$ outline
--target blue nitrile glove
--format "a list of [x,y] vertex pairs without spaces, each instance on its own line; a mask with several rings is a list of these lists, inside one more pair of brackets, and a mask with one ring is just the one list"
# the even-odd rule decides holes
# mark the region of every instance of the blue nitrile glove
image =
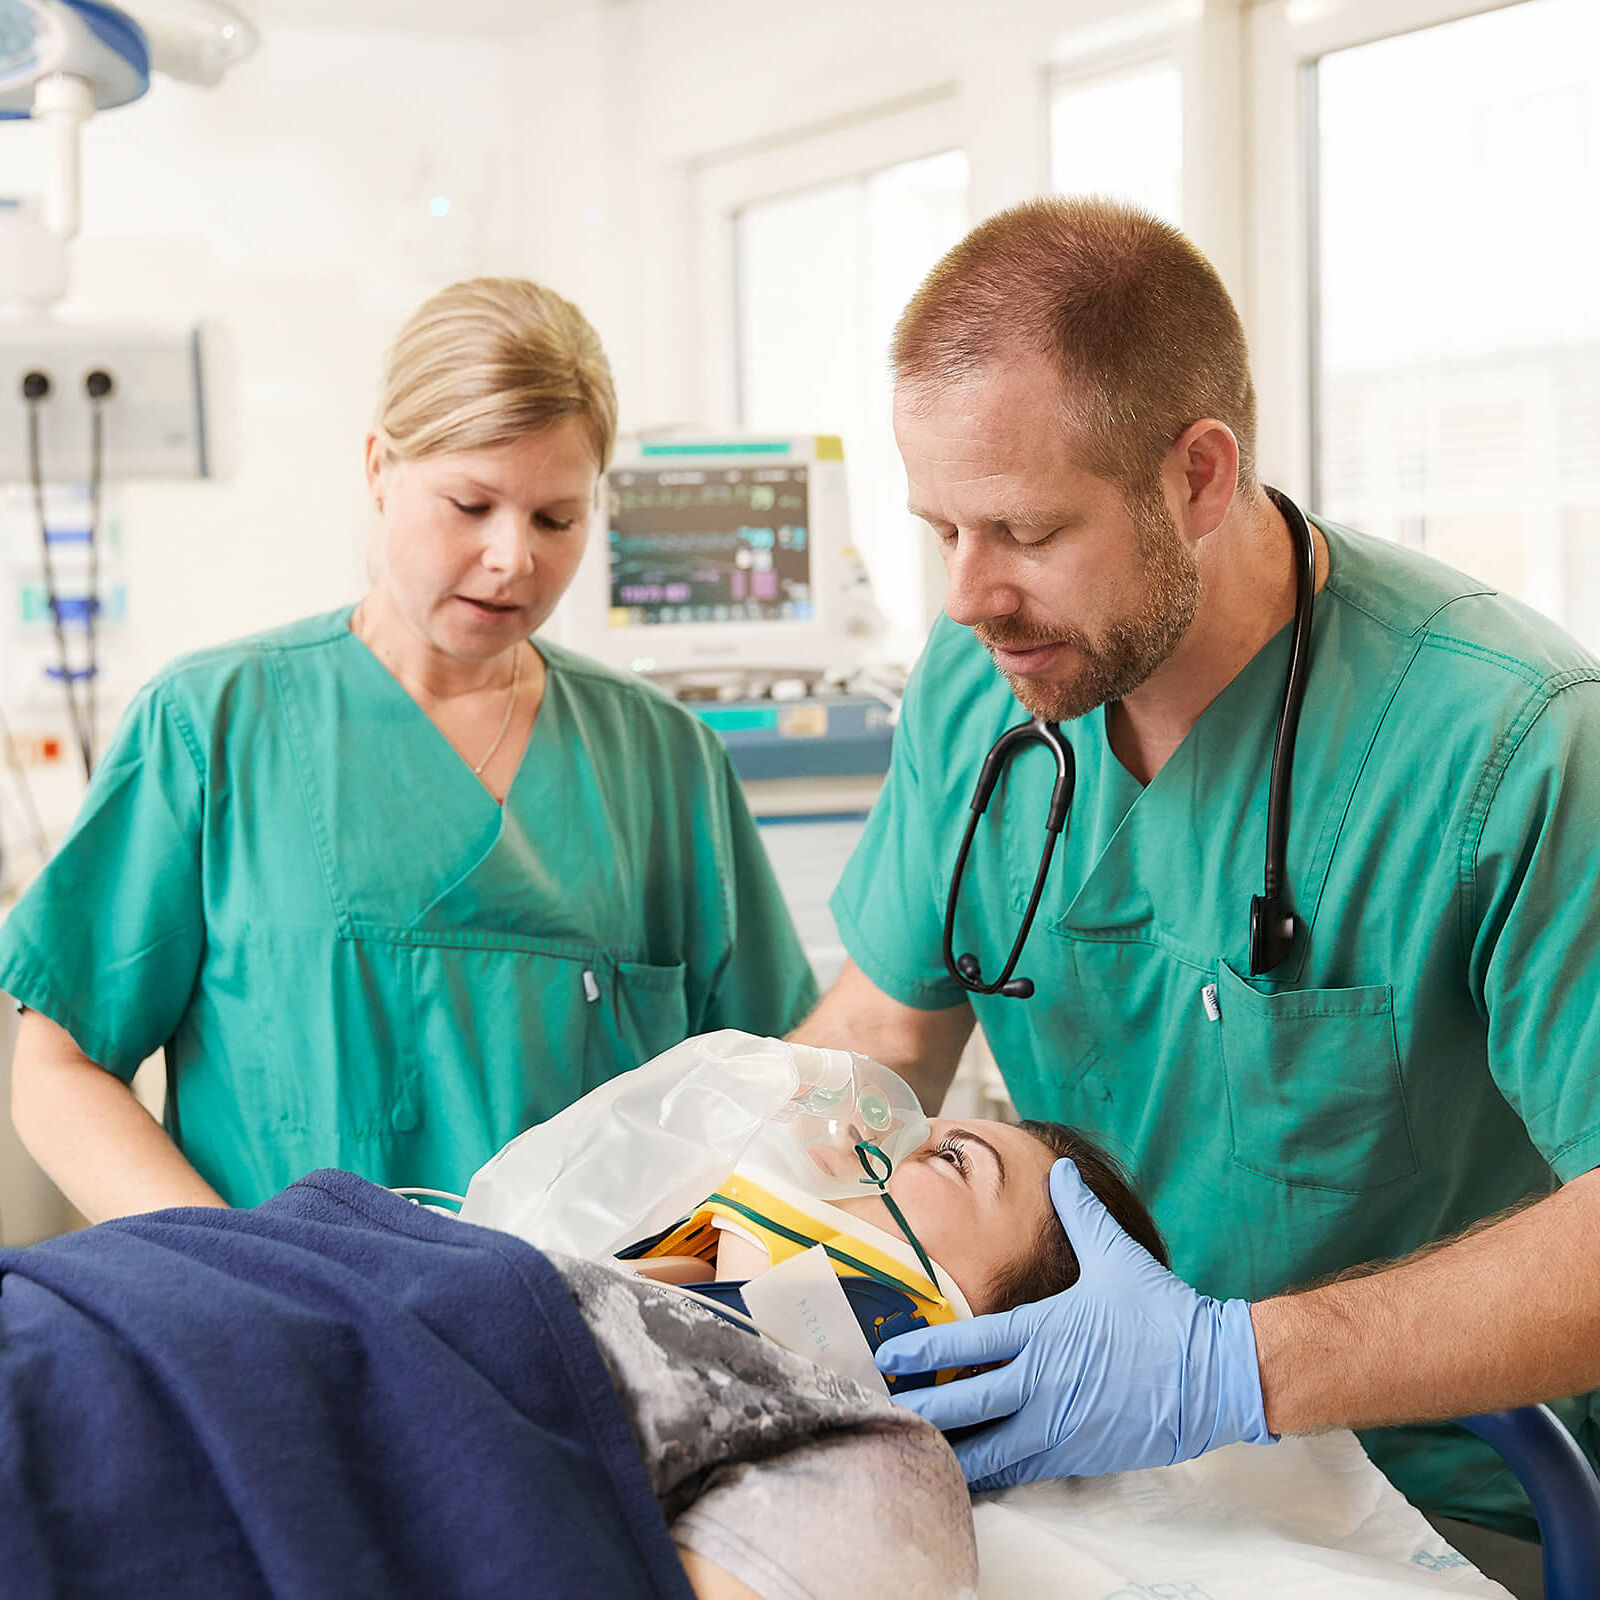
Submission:
[[911,1373],[1005,1362],[1004,1366],[947,1384],[904,1392],[895,1398],[946,1432],[988,1424],[952,1442],[970,1485],[987,1489],[1052,1477],[1086,1476],[1181,1462],[1217,1447],[1241,1441],[1269,1443],[1249,1304],[1241,1299],[1222,1302],[1198,1294],[1126,1235],[1084,1183],[1072,1161],[1062,1159],[1050,1173],[1051,1198],[1082,1268],[1078,1283],[1059,1295],[1005,1312],[906,1333],[881,1345],[875,1356],[884,1373]]

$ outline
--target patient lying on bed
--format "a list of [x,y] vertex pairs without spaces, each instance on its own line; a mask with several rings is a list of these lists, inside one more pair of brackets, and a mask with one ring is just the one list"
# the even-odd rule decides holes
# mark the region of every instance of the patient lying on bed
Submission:
[[830,1205],[807,1198],[801,1211],[741,1170],[684,1224],[652,1242],[633,1266],[649,1283],[596,1263],[554,1258],[607,1362],[685,1564],[700,1595],[823,1596],[877,1592],[937,1596],[969,1594],[976,1583],[976,1560],[967,1490],[951,1453],[935,1431],[893,1403],[719,1319],[688,1295],[659,1285],[749,1279],[814,1242],[824,1243],[840,1276],[862,1271],[902,1287],[926,1320],[999,1311],[1059,1292],[1077,1279],[1077,1263],[1048,1197],[1052,1162],[1068,1155],[1122,1226],[1163,1261],[1165,1248],[1149,1214],[1113,1162],[1082,1136],[1058,1124],[934,1120],[928,1142],[894,1170],[888,1192],[937,1273],[935,1285],[881,1197],[868,1193]]
[[[971,1594],[977,1572],[968,1497],[954,1456],[934,1429],[887,1399],[724,1320],[687,1291],[615,1263],[543,1254],[523,1240],[422,1209],[344,1172],[319,1172],[250,1211],[177,1210],[121,1219],[27,1249],[0,1251],[0,1565],[7,1593],[248,1600],[279,1594],[381,1593],[389,1600],[583,1593],[628,1597],[696,1593],[703,1597]],[[939,1303],[998,1310],[1070,1285],[1077,1268],[1048,1202],[1047,1172],[1058,1153],[1070,1154],[1122,1224],[1159,1254],[1160,1239],[1128,1186],[1089,1144],[1051,1124],[935,1123],[931,1140],[897,1167],[888,1190],[937,1271],[932,1284],[879,1199],[866,1195],[837,1206],[836,1249]],[[741,1229],[711,1226],[715,1260],[691,1262],[692,1275],[755,1275],[769,1258],[758,1205]],[[655,1257],[647,1271],[683,1268]]]

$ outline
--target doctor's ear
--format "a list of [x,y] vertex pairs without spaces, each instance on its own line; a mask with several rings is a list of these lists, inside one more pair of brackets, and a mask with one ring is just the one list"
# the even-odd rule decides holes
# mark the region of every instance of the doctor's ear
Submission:
[[1164,464],[1163,476],[1169,502],[1179,508],[1182,530],[1192,542],[1200,540],[1221,524],[1233,502],[1238,488],[1239,450],[1237,439],[1227,425],[1211,417],[1192,423],[1173,445]]

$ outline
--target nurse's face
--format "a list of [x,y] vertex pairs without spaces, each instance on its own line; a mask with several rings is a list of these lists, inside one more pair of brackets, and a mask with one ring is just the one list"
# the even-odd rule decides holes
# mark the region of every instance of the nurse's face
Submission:
[[974,629],[1022,704],[1034,715],[1063,721],[1128,695],[1166,663],[1193,620],[1200,592],[1199,567],[1160,499],[1131,506],[1122,488],[1082,467],[1063,419],[1063,397],[1056,371],[1041,357],[1024,356],[994,365],[955,386],[900,386],[895,399],[895,430],[910,482],[910,507],[936,534],[950,581],[945,610],[954,621]]
[[544,623],[576,572],[598,505],[599,465],[581,422],[572,418],[493,449],[435,454],[408,461],[387,457],[375,437],[367,445],[368,480],[382,518],[380,583],[411,633],[426,646],[459,661],[483,661],[498,655]]
[[[1034,1258],[1044,1227],[1055,1219],[1047,1184],[1056,1155],[1039,1140],[1014,1126],[982,1119],[931,1119],[929,1142],[896,1166],[887,1189],[929,1256],[950,1274],[977,1315],[992,1307],[992,1288],[1008,1270]],[[832,1203],[899,1239],[901,1232],[879,1196],[866,1194]]]

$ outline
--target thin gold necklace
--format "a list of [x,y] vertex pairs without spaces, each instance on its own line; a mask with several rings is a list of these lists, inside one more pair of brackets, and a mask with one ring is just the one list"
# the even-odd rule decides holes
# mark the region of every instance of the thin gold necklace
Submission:
[[508,730],[517,701],[521,673],[522,647],[520,641],[515,648],[513,673],[507,702],[501,723],[492,743],[482,758],[471,770],[475,776],[479,776],[500,747]]
[[[514,647],[513,672],[504,714],[495,737],[480,761],[470,769],[475,777],[480,777],[483,771],[500,747],[508,730],[517,701],[520,684],[522,653],[522,640]],[[366,637],[365,600],[357,606],[351,622],[351,631],[365,644],[372,648]]]

